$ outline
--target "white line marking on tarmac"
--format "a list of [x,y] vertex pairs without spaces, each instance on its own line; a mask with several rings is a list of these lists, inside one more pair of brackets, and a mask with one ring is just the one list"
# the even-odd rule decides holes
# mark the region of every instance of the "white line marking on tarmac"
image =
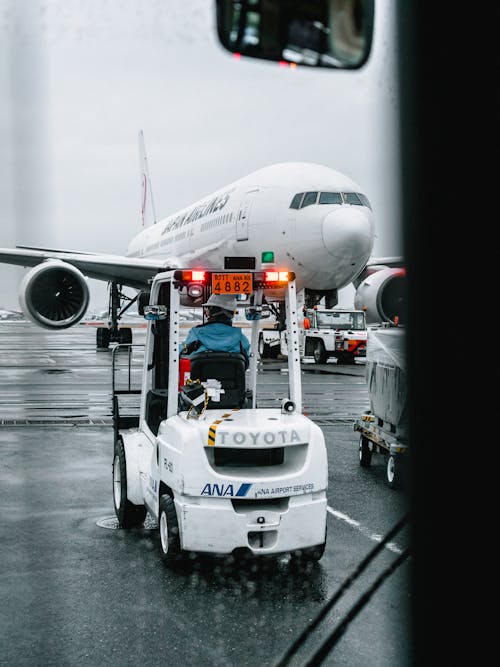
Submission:
[[[383,539],[381,535],[369,532],[369,529],[363,526],[357,521],[351,518],[347,515],[328,506],[326,510],[336,518],[346,523],[350,526],[357,529],[366,537],[375,542],[380,543]],[[394,542],[389,542],[384,547],[395,553],[400,554],[402,553],[402,549]]]

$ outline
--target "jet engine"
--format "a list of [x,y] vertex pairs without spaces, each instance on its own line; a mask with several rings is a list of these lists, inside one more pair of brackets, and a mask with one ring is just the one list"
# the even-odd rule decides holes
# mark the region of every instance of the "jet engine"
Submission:
[[405,324],[407,315],[406,282],[406,273],[403,267],[393,268],[385,266],[372,266],[367,269],[357,281],[354,302],[354,307],[365,311],[368,324],[387,322]]
[[19,299],[22,310],[36,324],[45,328],[54,329],[62,329],[70,327],[80,321],[86,312],[89,301],[89,291],[86,279],[82,273],[74,266],[59,260],[47,260],[34,267],[24,276],[19,289]]

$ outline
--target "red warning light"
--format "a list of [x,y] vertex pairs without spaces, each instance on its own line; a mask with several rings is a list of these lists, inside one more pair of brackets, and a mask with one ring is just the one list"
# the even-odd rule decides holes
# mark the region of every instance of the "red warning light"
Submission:
[[266,283],[277,282],[288,282],[290,278],[289,275],[289,271],[284,271],[270,270],[265,272],[264,279]]
[[235,52],[233,55],[234,59],[238,61],[241,59],[241,53]]
[[200,270],[176,270],[174,273],[174,278],[184,283],[189,283],[194,282],[201,283],[205,283],[206,279],[206,271]]

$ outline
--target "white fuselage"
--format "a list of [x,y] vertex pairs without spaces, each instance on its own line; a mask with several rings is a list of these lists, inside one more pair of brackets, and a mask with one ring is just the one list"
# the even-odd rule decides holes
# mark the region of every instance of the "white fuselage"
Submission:
[[370,256],[374,241],[374,222],[372,210],[366,205],[344,203],[320,203],[319,195],[316,203],[299,208],[291,208],[292,199],[299,193],[330,193],[363,194],[359,186],[344,174],[323,166],[309,163],[282,163],[263,168],[223,188],[145,229],[131,241],[127,253],[129,257],[165,259],[172,267],[197,268],[215,268],[223,266],[225,256],[255,257],[259,269],[262,251],[274,251],[275,267],[295,271],[298,290],[305,287],[314,290],[339,289],[350,283],[364,267]]

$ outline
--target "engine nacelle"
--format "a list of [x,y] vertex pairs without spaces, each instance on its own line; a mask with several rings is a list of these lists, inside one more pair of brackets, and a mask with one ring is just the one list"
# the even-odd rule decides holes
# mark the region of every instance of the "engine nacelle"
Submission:
[[382,265],[380,268],[374,267],[369,268],[370,273],[366,275],[356,289],[354,304],[354,308],[365,310],[367,323],[395,322],[397,316],[399,324],[405,324],[407,315],[406,282],[406,272],[404,268],[390,268]]
[[74,266],[59,260],[47,260],[34,267],[24,276],[19,289],[19,299],[21,307],[26,316],[39,326],[50,329],[62,329],[70,327],[80,321],[86,312],[89,301],[89,291],[86,279],[82,273]]

